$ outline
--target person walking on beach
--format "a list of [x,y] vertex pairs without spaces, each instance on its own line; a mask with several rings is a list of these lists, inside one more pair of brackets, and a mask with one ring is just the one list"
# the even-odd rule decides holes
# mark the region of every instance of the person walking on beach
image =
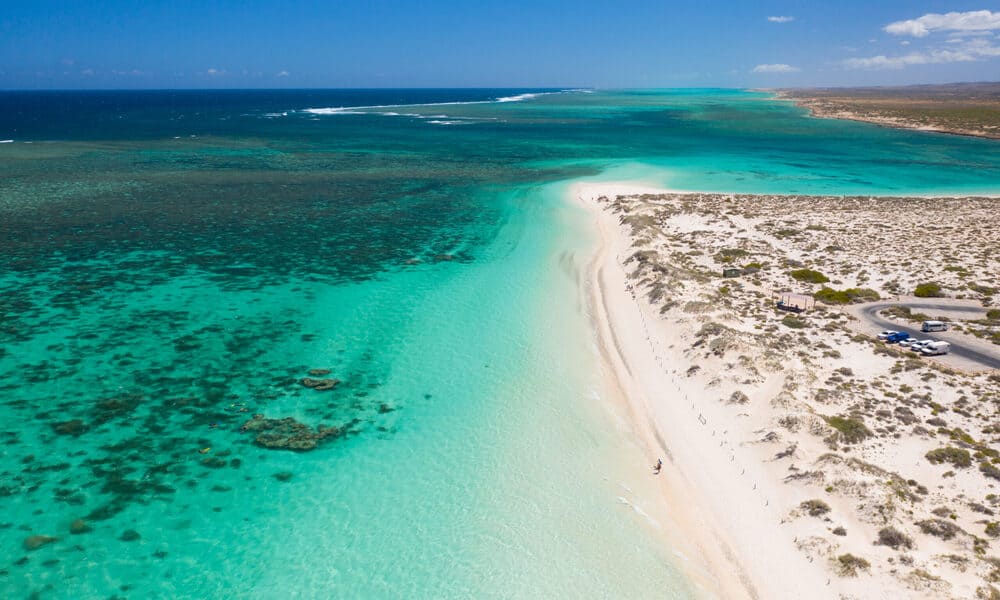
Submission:
[[654,475],[658,475],[660,472],[662,468],[662,459],[658,459],[658,460],[655,466],[654,464],[653,471]]

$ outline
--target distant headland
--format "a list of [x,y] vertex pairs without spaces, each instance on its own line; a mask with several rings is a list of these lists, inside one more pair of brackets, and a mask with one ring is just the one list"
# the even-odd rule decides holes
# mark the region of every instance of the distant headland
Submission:
[[891,87],[788,89],[778,90],[778,97],[789,99],[810,111],[814,117],[847,119],[868,122],[890,127],[931,131],[960,135],[1000,139],[1000,82],[981,82]]

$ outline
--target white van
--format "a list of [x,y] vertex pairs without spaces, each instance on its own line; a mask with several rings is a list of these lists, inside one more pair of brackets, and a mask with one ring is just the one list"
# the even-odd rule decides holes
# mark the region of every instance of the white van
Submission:
[[925,321],[922,323],[921,332],[928,332],[947,331],[947,324],[941,321]]
[[927,356],[942,355],[947,354],[950,350],[950,343],[942,341],[937,341],[926,345],[921,349],[921,353]]

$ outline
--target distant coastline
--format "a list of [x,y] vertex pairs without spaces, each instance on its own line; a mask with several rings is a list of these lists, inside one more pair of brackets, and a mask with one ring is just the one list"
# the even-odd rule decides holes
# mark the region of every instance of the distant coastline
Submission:
[[945,85],[865,88],[835,88],[779,90],[775,92],[779,99],[789,100],[806,109],[815,117],[850,120],[871,123],[887,127],[993,139],[1000,139],[1000,83],[977,83]]

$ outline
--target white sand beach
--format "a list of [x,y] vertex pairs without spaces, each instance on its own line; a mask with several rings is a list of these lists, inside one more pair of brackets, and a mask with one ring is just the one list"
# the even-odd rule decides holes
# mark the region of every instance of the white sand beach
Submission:
[[[592,215],[601,240],[586,281],[603,364],[630,410],[652,462],[662,456],[665,466],[659,476],[675,542],[691,559],[691,577],[713,596],[723,598],[991,598],[1000,562],[991,558],[996,506],[995,478],[988,473],[995,457],[996,405],[1000,398],[1000,377],[989,372],[969,373],[880,348],[847,309],[822,304],[791,321],[772,307],[774,291],[812,292],[820,288],[788,280],[786,264],[812,266],[839,275],[830,285],[872,285],[886,294],[915,283],[885,274],[878,261],[909,260],[907,272],[939,274],[945,291],[955,296],[952,274],[966,272],[988,293],[997,259],[977,251],[993,242],[985,238],[956,258],[952,271],[914,259],[906,246],[889,246],[862,264],[851,251],[824,262],[811,257],[810,223],[788,224],[781,198],[707,197],[614,183],[578,185],[571,193]],[[847,203],[812,213],[837,232],[838,218],[856,228],[878,229],[878,204],[850,213]],[[733,256],[759,265],[739,279],[722,279],[713,260]],[[989,206],[977,200],[954,204],[951,219],[972,222]],[[939,448],[955,448],[958,461],[933,463],[924,454]],[[833,241],[838,236],[814,223],[814,231]]]

